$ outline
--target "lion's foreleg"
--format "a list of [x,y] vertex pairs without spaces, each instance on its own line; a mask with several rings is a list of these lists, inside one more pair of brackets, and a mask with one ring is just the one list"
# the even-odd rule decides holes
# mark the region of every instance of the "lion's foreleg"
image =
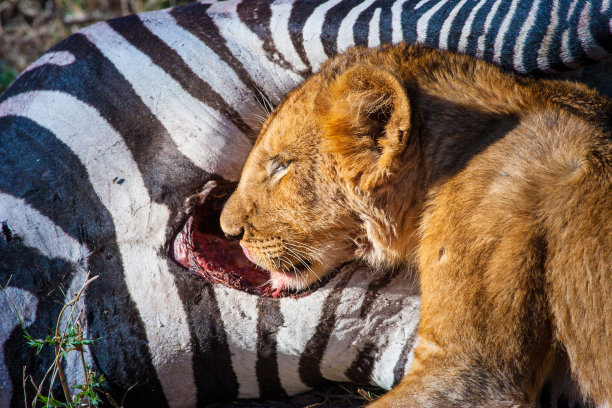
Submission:
[[[444,205],[434,206],[427,222],[419,252],[419,268],[422,298],[419,338],[414,361],[406,378],[392,391],[380,401],[378,406],[426,407],[519,406],[532,406],[547,374],[555,351],[552,318],[548,302],[545,270],[547,245],[539,230],[534,227],[535,221],[523,215],[528,213],[515,206],[521,222],[512,222],[519,217],[505,210],[469,208],[471,217],[456,215],[466,213],[463,203],[445,201]],[[479,220],[478,225],[472,225],[475,218]]]
[[[414,362],[412,371],[392,390],[369,406],[372,408],[401,407],[437,408],[442,407],[530,407],[534,405],[525,394],[513,384],[506,373],[476,361],[469,361],[466,356],[457,355],[446,358],[442,356],[436,357],[432,356],[422,357]],[[417,354],[427,354],[427,346],[419,346]]]

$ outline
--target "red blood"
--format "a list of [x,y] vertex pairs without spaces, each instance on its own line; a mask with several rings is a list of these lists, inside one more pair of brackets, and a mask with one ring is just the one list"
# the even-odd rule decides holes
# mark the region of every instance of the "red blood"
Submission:
[[[226,239],[220,230],[218,224],[219,212],[202,210],[194,212],[189,216],[182,229],[176,236],[170,248],[170,256],[178,263],[196,275],[201,277],[210,282],[223,284],[230,287],[260,296],[277,298],[289,296],[294,297],[306,296],[328,281],[335,273],[330,274],[327,279],[320,282],[307,290],[297,293],[287,288],[282,287],[274,288],[270,287],[270,273],[254,264],[250,252],[237,241]],[[212,204],[220,204],[215,202],[211,200]],[[220,212],[222,202],[218,207]]]
[[247,251],[243,252],[240,244],[236,241],[230,241],[215,235],[207,234],[194,231],[192,237],[198,265],[204,268],[211,274],[225,273],[230,274],[247,286],[263,286],[269,281],[269,272],[257,267],[254,263],[245,258]]
[[282,289],[280,288],[278,288],[272,292],[272,297],[276,299],[277,298],[282,297]]
[[[171,248],[171,255],[174,260],[195,274],[209,281],[223,284],[227,286],[262,296],[269,297],[273,295],[273,290],[269,285],[270,274],[247,259],[248,251],[244,251],[239,242],[230,240],[216,234],[203,232],[194,227],[194,217],[189,217],[183,228],[177,235]],[[277,290],[275,296],[283,296]]]

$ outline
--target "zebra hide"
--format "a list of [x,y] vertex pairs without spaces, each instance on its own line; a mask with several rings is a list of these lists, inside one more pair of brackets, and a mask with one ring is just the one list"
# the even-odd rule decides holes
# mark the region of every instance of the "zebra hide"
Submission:
[[[99,338],[86,352],[87,363],[106,376],[107,390],[127,407],[194,407],[225,399],[294,395],[333,380],[393,387],[410,363],[419,309],[418,286],[412,273],[374,273],[361,266],[351,265],[318,290],[301,298],[263,298],[202,279],[173,262],[167,253],[180,226],[184,200],[211,180],[235,182],[267,110],[333,54],[355,44],[370,46],[408,40],[476,55],[523,73],[553,72],[571,69],[603,59],[610,52],[610,1],[429,0],[304,1],[275,0],[195,4],[102,22],[71,35],[27,68],[0,99],[0,285],[10,282],[5,292],[33,337],[44,337],[53,326],[62,302],[82,286],[87,272],[97,276],[78,305],[88,338]],[[0,407],[23,407],[22,369],[38,381],[53,361],[52,351],[27,349],[17,317],[4,296],[0,298]],[[576,399],[562,361],[541,396],[542,406],[557,406]],[[65,369],[70,384],[84,382],[75,353],[70,353]]]

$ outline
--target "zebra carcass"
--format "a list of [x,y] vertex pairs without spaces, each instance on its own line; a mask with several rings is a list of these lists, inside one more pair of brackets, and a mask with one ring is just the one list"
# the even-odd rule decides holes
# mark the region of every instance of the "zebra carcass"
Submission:
[[[371,46],[403,40],[448,48],[485,58],[520,72],[533,73],[574,68],[605,57],[610,47],[610,6],[606,3],[529,2],[403,1],[280,1],[197,3],[177,8],[116,19],[84,29],[54,47],[24,71],[0,99],[0,285],[9,284],[0,298],[0,407],[23,406],[23,371],[39,381],[54,357],[49,349],[38,355],[25,344],[17,314],[32,335],[43,338],[54,324],[64,299],[79,290],[88,272],[97,277],[79,303],[81,322],[89,338],[99,339],[85,352],[87,363],[106,376],[106,389],[126,406],[192,407],[224,399],[293,395],[334,380],[374,384],[388,389],[398,382],[410,363],[418,319],[418,285],[411,271],[373,272],[359,265],[346,265],[327,284],[302,297],[268,298],[207,280],[176,263],[170,255],[176,234],[183,228],[190,208],[185,202],[213,179],[219,188],[236,180],[265,114],[286,93],[333,54],[355,44]],[[564,369],[560,368],[543,394],[543,404],[572,399]],[[70,354],[64,370],[71,385],[84,382],[76,354]],[[211,189],[201,205],[220,200]]]

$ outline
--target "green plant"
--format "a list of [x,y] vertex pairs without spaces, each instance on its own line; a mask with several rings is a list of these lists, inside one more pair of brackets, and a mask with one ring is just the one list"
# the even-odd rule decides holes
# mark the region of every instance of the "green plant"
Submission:
[[[53,407],[70,408],[97,407],[102,405],[102,394],[106,395],[110,404],[117,407],[116,403],[101,388],[104,382],[104,375],[96,372],[90,365],[86,364],[84,353],[84,347],[93,344],[97,339],[89,339],[84,337],[83,329],[80,324],[81,310],[75,315],[77,304],[87,286],[97,278],[87,274],[85,282],[74,296],[70,299],[66,299],[57,317],[55,328],[43,339],[33,337],[27,329],[12,300],[7,296],[6,289],[10,281],[0,289],[16,314],[28,346],[34,348],[37,355],[46,347],[51,347],[54,352],[54,360],[38,385],[30,375],[28,379],[36,390],[36,394],[31,401],[32,408],[42,407],[47,408]],[[85,384],[73,384],[71,388],[75,390],[72,394],[62,368],[62,362],[66,360],[71,352],[79,353],[85,380]],[[51,393],[58,377],[60,381],[63,393],[63,400],[58,399]],[[62,326],[63,316],[68,312],[68,317]],[[25,371],[26,367],[24,367],[24,393],[26,384]]]
[[11,68],[6,66],[0,61],[0,94],[14,81],[17,76],[17,72]]

